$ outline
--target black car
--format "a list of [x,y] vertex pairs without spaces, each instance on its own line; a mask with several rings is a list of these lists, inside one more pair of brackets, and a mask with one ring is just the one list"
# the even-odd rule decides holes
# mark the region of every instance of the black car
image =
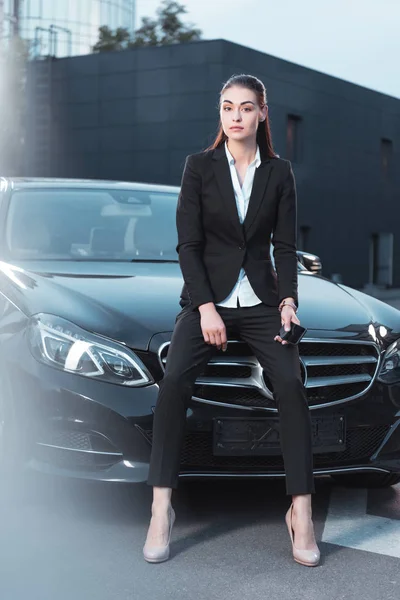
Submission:
[[[88,479],[140,482],[146,481],[152,441],[152,419],[160,380],[163,376],[183,282],[176,252],[175,213],[179,187],[100,181],[48,179],[2,179],[0,198],[0,391],[1,455],[3,465],[16,465],[21,459],[26,468]],[[400,481],[400,312],[370,296],[320,276],[317,256],[311,257],[318,270],[311,272],[299,261],[299,318],[308,331],[299,346],[302,372],[312,416],[315,474],[329,474],[339,481],[370,486],[391,485]],[[181,458],[181,478],[284,477],[284,471],[279,439],[279,420],[270,382],[253,355],[241,339],[229,339],[227,352],[217,350],[196,384],[187,413],[187,430]]]

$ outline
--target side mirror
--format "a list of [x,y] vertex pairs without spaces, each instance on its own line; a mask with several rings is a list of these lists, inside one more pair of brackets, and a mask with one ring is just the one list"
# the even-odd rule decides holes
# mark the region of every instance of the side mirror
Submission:
[[316,255],[301,251],[298,250],[297,253],[298,260],[303,264],[306,269],[321,276],[322,272],[322,264],[320,258]]

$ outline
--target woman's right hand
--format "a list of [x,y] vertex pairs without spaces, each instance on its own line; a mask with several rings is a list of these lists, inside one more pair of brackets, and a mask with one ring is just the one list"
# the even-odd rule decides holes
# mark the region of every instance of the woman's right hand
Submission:
[[204,339],[207,344],[214,345],[220,350],[226,351],[227,345],[226,327],[223,320],[216,309],[214,303],[209,303],[198,307],[201,315],[201,327]]

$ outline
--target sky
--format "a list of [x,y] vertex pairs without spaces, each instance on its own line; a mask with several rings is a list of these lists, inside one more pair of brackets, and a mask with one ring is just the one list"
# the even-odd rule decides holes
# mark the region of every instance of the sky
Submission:
[[[188,11],[183,20],[201,29],[203,39],[225,39],[360,85],[395,97],[400,99],[400,0],[178,0]],[[136,0],[136,27],[140,26],[142,16],[154,17],[156,8],[160,5],[160,0]]]

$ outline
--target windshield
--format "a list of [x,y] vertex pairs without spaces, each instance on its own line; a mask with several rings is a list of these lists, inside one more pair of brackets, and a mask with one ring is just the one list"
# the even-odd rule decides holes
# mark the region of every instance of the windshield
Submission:
[[[8,257],[15,260],[75,260],[178,261],[176,219],[177,192],[162,192],[147,190],[76,188],[37,188],[14,191],[11,197],[6,221],[5,244]],[[271,258],[274,268],[275,263],[271,245]],[[298,261],[298,267],[301,271],[306,269]]]
[[6,225],[6,243],[7,253],[12,259],[59,260],[179,260],[176,252],[177,238],[175,217],[178,194],[171,192],[157,192],[148,190],[86,189],[48,189],[17,190],[11,196]]

